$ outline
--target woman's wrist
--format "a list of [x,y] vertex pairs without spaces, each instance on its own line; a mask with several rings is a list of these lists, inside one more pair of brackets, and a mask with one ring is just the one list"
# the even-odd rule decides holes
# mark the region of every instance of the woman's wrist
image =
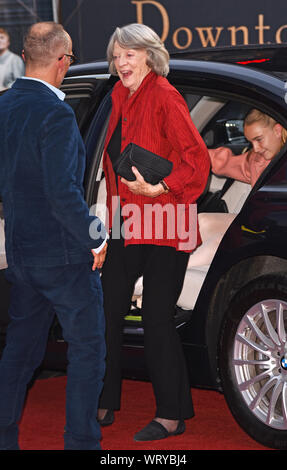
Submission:
[[168,193],[170,188],[168,186],[164,180],[162,180],[158,183],[161,184],[165,192]]
[[163,194],[168,192],[169,190],[170,189],[165,189],[164,184],[163,186],[162,182],[157,183],[159,184],[153,185],[152,186],[152,192],[151,196],[154,197],[156,197]]

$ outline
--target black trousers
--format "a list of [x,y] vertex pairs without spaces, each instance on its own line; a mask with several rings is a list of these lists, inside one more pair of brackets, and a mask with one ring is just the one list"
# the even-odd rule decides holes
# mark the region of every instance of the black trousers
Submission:
[[173,247],[150,245],[132,245],[124,247],[124,240],[111,239],[103,269],[102,280],[104,299],[104,307],[106,318],[106,339],[107,347],[106,372],[102,394],[100,398],[99,407],[116,410],[120,408],[121,386],[121,356],[123,320],[129,310],[135,282],[143,274],[143,286],[142,313],[144,328],[144,343],[145,359],[153,387],[156,403],[156,409],[155,416],[168,419],[186,419],[194,416],[190,387],[184,355],[178,334],[176,330],[173,317],[175,304],[181,292],[189,256],[187,253],[177,252]]

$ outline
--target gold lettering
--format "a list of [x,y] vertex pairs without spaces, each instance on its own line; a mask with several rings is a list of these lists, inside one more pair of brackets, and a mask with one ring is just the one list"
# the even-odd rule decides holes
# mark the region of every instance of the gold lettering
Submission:
[[263,14],[259,14],[258,17],[258,26],[255,26],[255,30],[259,30],[259,44],[264,44],[264,30],[269,30],[270,28],[270,26],[264,26],[264,16]]
[[[179,49],[184,49],[188,47],[189,47],[192,42],[192,33],[190,29],[186,27],[180,27],[174,32],[173,37],[173,44]],[[181,32],[179,31],[183,31],[186,33],[187,39],[186,44],[184,45],[180,45],[178,39],[178,34]]]
[[278,43],[282,43],[281,34],[284,29],[287,29],[287,25],[283,25],[277,30],[276,35],[276,42]]
[[[162,29],[161,39],[163,42],[168,38],[170,27],[170,21],[167,9],[163,6],[159,0],[131,0],[131,4],[136,5],[136,12],[137,22],[142,24],[144,23],[143,16],[144,5],[149,5],[154,7],[157,9],[161,16],[163,28]],[[208,26],[206,27],[194,27],[195,31],[197,31],[202,47],[215,47],[217,46],[224,27],[216,26]],[[182,50],[188,48],[194,40],[193,29],[183,26],[176,28],[172,36],[172,42],[175,47]],[[230,45],[235,47],[239,43],[243,45],[249,45],[249,30],[248,26],[240,25],[242,26],[230,26],[225,28],[230,32]],[[271,30],[271,25],[264,25],[264,14],[258,14],[258,24],[253,28],[258,31],[258,44],[265,44],[265,31]],[[275,31],[275,39],[276,43],[287,43],[287,24],[284,24]],[[242,33],[242,42],[238,42],[238,33]],[[281,39],[284,34],[285,40]]]
[[248,37],[248,28],[244,26],[241,26],[236,28],[235,26],[232,26],[227,28],[231,33],[231,45],[237,45],[236,37],[236,33],[239,31],[242,31],[243,33],[243,43],[244,45],[248,45],[249,42]]
[[[199,28],[195,28],[198,32],[201,42],[203,47],[207,47],[210,43],[212,47],[216,47],[219,37],[221,33],[224,28],[222,27],[216,27],[216,36],[214,39],[213,32],[213,27],[205,27]],[[208,33],[205,36],[204,32]]]
[[143,24],[143,5],[150,4],[154,6],[158,9],[161,14],[163,23],[163,29],[161,37],[161,39],[164,43],[168,35],[169,31],[169,17],[167,12],[163,5],[162,6],[160,2],[152,0],[143,0],[141,1],[131,1],[131,3],[136,5],[137,17],[137,22]]

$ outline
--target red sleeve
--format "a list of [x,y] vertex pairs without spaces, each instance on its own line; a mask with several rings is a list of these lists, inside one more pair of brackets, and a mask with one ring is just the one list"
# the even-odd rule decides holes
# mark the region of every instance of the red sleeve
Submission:
[[164,109],[165,107],[165,133],[174,150],[180,155],[181,161],[180,163],[165,180],[171,191],[177,196],[181,195],[184,190],[187,186],[191,186],[196,200],[205,188],[206,183],[210,167],[210,161],[207,149],[198,131],[192,121],[186,103],[180,94],[175,90],[169,92],[165,98]]

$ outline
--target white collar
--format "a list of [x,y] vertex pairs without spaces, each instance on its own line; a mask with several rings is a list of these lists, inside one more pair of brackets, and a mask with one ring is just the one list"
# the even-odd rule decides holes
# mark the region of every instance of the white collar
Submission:
[[63,101],[64,100],[66,95],[59,89],[55,87],[46,81],[31,77],[22,76],[21,79],[28,79],[37,81],[42,83],[52,90],[58,97],[59,99]]

